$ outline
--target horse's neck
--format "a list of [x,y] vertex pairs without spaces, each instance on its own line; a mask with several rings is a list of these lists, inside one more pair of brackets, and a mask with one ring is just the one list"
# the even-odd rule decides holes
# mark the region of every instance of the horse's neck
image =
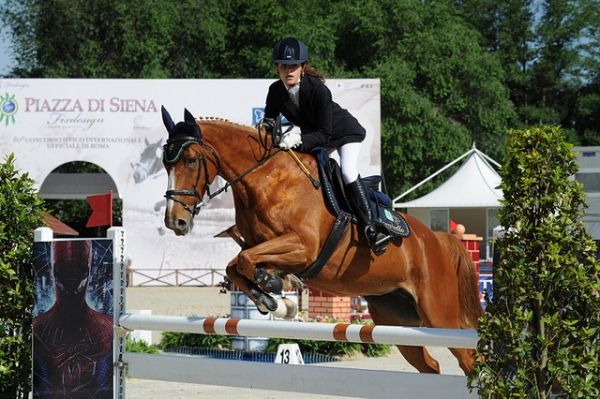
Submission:
[[228,122],[211,122],[203,129],[203,134],[206,142],[214,148],[219,157],[220,168],[219,175],[226,180],[230,182],[245,173],[259,162],[265,156],[266,151],[261,145],[257,134],[250,129]]

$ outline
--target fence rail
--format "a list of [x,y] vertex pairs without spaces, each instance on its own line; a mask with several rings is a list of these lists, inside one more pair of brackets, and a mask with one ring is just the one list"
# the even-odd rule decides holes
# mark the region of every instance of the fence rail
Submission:
[[201,287],[214,286],[218,286],[223,280],[226,275],[224,269],[204,268],[174,269],[151,269],[129,268],[127,271],[127,285],[136,287],[149,286],[171,287],[188,286],[197,286]]

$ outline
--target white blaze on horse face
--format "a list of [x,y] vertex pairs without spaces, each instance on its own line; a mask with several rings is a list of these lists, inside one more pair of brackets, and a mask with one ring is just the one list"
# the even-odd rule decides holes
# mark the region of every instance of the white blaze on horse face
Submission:
[[[174,202],[172,198],[168,197],[166,203],[167,225],[168,228],[172,228],[176,225],[173,217],[173,206]],[[168,173],[168,185],[167,190],[171,190],[176,188],[175,180],[176,178],[175,168],[173,166]]]

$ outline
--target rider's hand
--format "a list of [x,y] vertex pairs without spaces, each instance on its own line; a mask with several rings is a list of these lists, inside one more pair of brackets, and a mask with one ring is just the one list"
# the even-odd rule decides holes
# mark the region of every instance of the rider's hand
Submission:
[[262,126],[270,133],[274,133],[273,132],[276,126],[276,120],[272,118],[263,118],[261,122]]
[[279,144],[279,147],[284,150],[288,150],[296,147],[302,144],[301,136],[299,132],[292,132],[285,133],[282,138]]

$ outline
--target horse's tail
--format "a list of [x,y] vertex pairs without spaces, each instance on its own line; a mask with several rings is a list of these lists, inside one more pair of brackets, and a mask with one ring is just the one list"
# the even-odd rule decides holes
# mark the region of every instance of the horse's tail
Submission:
[[462,313],[462,317],[468,327],[476,329],[478,325],[478,318],[483,315],[483,310],[481,306],[479,289],[475,265],[470,254],[460,240],[456,237],[446,232],[450,245],[453,249],[458,282],[459,300]]

